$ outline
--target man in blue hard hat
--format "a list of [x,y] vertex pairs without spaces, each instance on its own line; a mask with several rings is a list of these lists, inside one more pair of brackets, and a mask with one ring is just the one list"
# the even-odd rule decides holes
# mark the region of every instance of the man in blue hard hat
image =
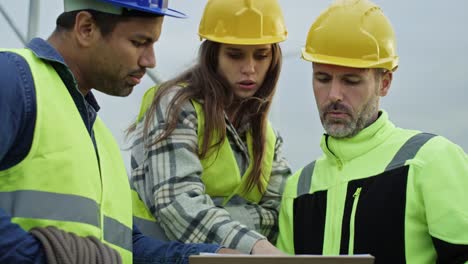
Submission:
[[187,256],[204,252],[234,252],[216,245],[196,244],[166,243],[143,236],[132,223],[132,207],[130,187],[118,146],[110,132],[96,114],[99,108],[91,89],[115,96],[128,96],[143,77],[146,69],[156,66],[153,44],[159,39],[164,16],[185,17],[182,13],[168,8],[168,0],[64,0],[65,12],[58,17],[56,29],[47,40],[37,38],[32,40],[25,49],[0,50],[0,263],[158,263],[187,263]]

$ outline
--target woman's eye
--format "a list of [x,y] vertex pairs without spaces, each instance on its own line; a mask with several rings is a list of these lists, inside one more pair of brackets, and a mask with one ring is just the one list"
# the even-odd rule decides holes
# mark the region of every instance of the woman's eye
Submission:
[[265,59],[269,57],[269,54],[256,54],[255,57],[255,59],[260,60],[261,60]]
[[229,57],[233,59],[239,59],[243,56],[239,53],[229,53],[227,54],[228,56]]

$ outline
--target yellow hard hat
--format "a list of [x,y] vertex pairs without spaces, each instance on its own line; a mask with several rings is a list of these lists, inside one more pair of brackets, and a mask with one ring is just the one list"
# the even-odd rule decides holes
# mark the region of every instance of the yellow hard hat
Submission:
[[249,45],[277,43],[285,40],[287,36],[287,32],[282,12],[277,0],[209,0],[206,5],[202,19],[199,26],[199,35],[201,39],[206,39],[217,42],[229,44],[242,44]]
[[309,31],[305,48],[302,49],[302,55],[303,59],[313,62],[359,68],[383,68],[392,71],[396,70],[398,63],[398,57],[396,54],[396,41],[394,32],[390,22],[379,7],[373,3],[367,0],[336,0],[329,8],[324,11],[312,25]]

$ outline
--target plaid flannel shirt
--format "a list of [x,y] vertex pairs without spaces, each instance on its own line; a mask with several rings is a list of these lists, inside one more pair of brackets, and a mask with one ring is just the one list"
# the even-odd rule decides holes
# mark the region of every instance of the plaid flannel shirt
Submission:
[[[154,122],[147,138],[142,138],[143,121],[138,123],[132,150],[131,162],[132,166],[131,180],[133,186],[138,192],[144,202],[161,225],[169,239],[177,240],[188,243],[215,243],[239,250],[245,253],[250,253],[255,243],[259,240],[267,238],[274,243],[278,232],[278,216],[281,197],[286,179],[291,173],[290,167],[281,154],[282,139],[278,134],[275,146],[275,152],[270,180],[266,191],[258,204],[251,203],[244,200],[234,202],[222,207],[216,206],[210,196],[205,193],[205,187],[201,179],[203,169],[198,156],[197,116],[193,105],[188,101],[183,105],[182,110],[178,117],[177,126],[168,138],[152,146],[148,147],[163,130],[167,121],[168,106],[177,89],[173,89],[170,93],[164,96],[157,108]],[[250,162],[245,140],[245,133],[249,128],[248,124],[237,131],[226,117],[227,135],[241,173],[244,174]]]

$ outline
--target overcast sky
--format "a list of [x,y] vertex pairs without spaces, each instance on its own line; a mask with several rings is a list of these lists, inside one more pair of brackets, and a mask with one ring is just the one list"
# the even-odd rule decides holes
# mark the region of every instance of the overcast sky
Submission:
[[[410,128],[443,135],[461,146],[464,150],[468,152],[468,106],[467,102],[468,54],[468,36],[466,26],[468,22],[468,1],[464,0],[430,1],[424,0],[375,0],[393,24],[396,33],[400,65],[398,70],[394,75],[394,79],[389,95],[381,99],[382,105],[396,125],[405,128]],[[289,33],[288,40],[281,45],[285,54],[282,72],[272,114],[272,121],[275,128],[279,130],[284,139],[284,153],[295,170],[318,157],[322,153],[319,147],[320,137],[323,132],[317,113],[311,85],[311,64],[300,59],[300,49],[304,44],[308,30],[312,22],[331,1],[319,0],[280,0]],[[161,40],[155,45],[157,60],[157,72],[164,78],[169,78],[193,63],[200,43],[196,33],[206,0],[171,0],[170,6],[186,13],[191,17],[184,19],[165,18]],[[145,77],[142,83],[136,87],[133,94],[126,98],[118,98],[96,93],[101,106],[100,116],[110,128],[123,148],[129,145],[123,139],[123,131],[137,115],[141,98],[145,90],[154,84],[149,77]],[[64,8],[61,0],[41,0],[38,37],[47,38],[53,30],[56,18]],[[27,32],[27,24],[29,0],[0,0],[0,4],[8,13],[23,33]],[[4,17],[0,15],[0,23],[1,47],[22,47],[22,43],[8,26]],[[128,151],[123,150],[124,158],[128,167],[129,162]]]

